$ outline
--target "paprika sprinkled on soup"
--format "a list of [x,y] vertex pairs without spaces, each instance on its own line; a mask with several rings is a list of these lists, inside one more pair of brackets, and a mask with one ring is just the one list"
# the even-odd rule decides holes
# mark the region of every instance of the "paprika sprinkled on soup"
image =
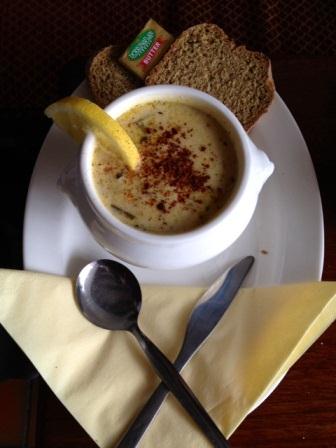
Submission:
[[229,201],[238,176],[238,164],[234,146],[227,132],[212,116],[193,106],[176,102],[160,101],[136,106],[117,119],[136,144],[141,156],[141,162],[137,171],[131,171],[116,157],[101,146],[97,145],[94,152],[92,164],[94,183],[100,199],[113,215],[128,225],[153,233],[164,234],[176,234],[194,229],[211,220]]

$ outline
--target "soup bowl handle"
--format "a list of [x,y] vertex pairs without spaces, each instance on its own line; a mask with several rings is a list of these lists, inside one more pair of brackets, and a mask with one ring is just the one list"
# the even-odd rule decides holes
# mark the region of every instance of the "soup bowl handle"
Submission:
[[264,151],[260,149],[250,140],[251,150],[252,167],[253,177],[255,181],[255,187],[257,191],[255,192],[258,194],[262,188],[268,178],[270,177],[274,170],[274,165]]

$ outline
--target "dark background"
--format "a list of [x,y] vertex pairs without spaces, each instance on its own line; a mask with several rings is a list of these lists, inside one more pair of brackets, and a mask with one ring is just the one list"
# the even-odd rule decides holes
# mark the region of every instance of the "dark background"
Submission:
[[[0,268],[22,268],[22,231],[25,201],[33,166],[44,138],[51,124],[43,114],[44,108],[52,102],[71,93],[84,78],[86,61],[96,51],[112,43],[127,45],[151,16],[175,36],[189,26],[203,22],[213,22],[220,26],[239,43],[246,44],[249,48],[264,52],[271,58],[276,87],[297,121],[307,143],[316,171],[321,191],[326,227],[326,253],[323,280],[336,280],[336,208],[334,196],[336,159],[335,143],[336,139],[336,2],[332,0],[260,0],[256,1],[238,0],[145,1],[77,0],[0,0],[0,135],[2,212],[0,219],[1,239]],[[19,377],[30,378],[34,376],[34,369],[0,326],[0,378]],[[336,443],[325,442],[315,446],[336,447]]]

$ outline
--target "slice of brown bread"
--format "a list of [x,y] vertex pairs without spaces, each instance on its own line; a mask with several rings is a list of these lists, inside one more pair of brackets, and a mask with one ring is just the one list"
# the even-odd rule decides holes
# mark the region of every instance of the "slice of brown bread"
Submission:
[[122,67],[117,60],[120,54],[120,47],[116,46],[108,46],[101,50],[93,56],[87,64],[86,77],[94,100],[99,106],[104,108],[115,99],[124,94],[140,86],[141,82],[135,78],[135,76]]
[[177,38],[163,58],[151,71],[144,80],[147,85],[162,84],[175,84],[193,87],[208,93],[222,101],[238,118],[246,130],[251,129],[261,115],[266,112],[274,96],[275,90],[271,72],[271,65],[269,59],[261,53],[248,50],[245,46],[237,46],[218,25],[204,23],[194,26],[186,30]]

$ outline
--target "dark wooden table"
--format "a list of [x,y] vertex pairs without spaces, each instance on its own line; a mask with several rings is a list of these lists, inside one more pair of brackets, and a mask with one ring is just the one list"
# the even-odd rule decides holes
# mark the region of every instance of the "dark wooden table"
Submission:
[[[56,1],[39,1],[4,0],[0,34],[0,62],[1,86],[7,89],[1,92],[0,119],[2,126],[0,141],[3,167],[15,167],[15,179],[11,184],[12,194],[8,196],[8,182],[1,176],[2,205],[0,267],[22,268],[21,248],[22,228],[25,197],[34,162],[49,125],[42,113],[44,107],[52,100],[70,93],[82,79],[87,50],[101,47],[108,42],[106,35],[114,42],[121,34],[127,41],[149,16],[153,16],[173,33],[195,23],[207,20],[219,23],[233,36],[271,55],[276,88],[297,121],[308,146],[316,172],[321,193],[325,224],[325,254],[323,280],[336,281],[336,206],[335,193],[336,161],[336,59],[334,25],[334,2],[302,1],[298,7],[295,1],[280,2],[269,0],[255,3],[246,10],[247,2],[241,0],[221,2],[208,0],[202,10],[197,1],[192,9],[186,1],[145,1],[139,17],[131,7],[132,1],[124,0],[121,10],[102,0],[77,2]],[[231,438],[232,448],[336,448],[336,324],[333,324],[292,368],[278,387],[267,400],[244,421]],[[39,377],[19,349],[12,344],[0,328],[0,395],[0,447],[13,448],[87,448],[96,446]],[[49,45],[48,39],[42,40],[47,28],[60,34],[53,41],[58,66],[62,53],[65,69],[49,77],[53,59],[46,55]],[[87,38],[85,17],[97,18],[99,25],[90,29]],[[16,40],[15,51],[10,51],[4,36],[7,32],[11,42]],[[28,55],[26,66],[19,63]],[[78,3],[87,8],[84,14]],[[46,11],[53,11],[54,16],[49,17]],[[70,35],[80,43],[71,42]],[[76,22],[71,17],[83,17]],[[101,31],[102,22],[105,26],[103,35]],[[301,14],[305,6],[307,15]],[[75,58],[69,57],[75,51]]]

